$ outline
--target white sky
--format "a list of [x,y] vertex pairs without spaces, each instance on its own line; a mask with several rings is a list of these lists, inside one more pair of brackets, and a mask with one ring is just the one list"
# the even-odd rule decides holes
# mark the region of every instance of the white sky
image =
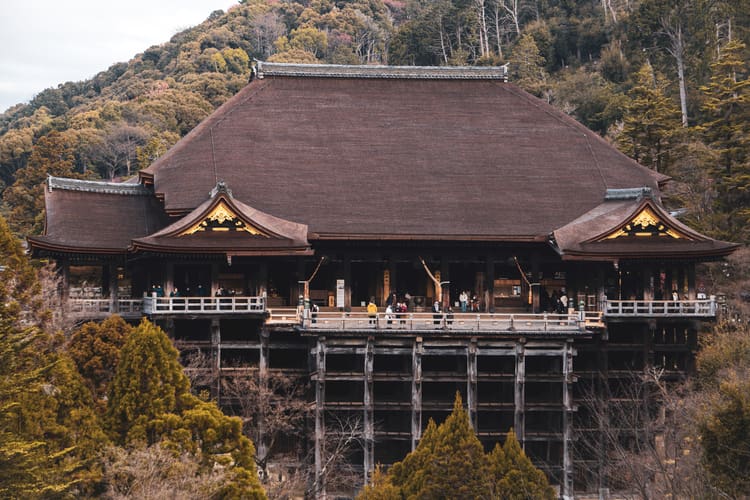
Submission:
[[117,62],[124,62],[151,46],[167,42],[171,36],[185,28],[199,24],[215,10],[228,10],[238,0],[0,0],[0,113],[15,104],[27,101],[42,90],[69,81],[86,80]]

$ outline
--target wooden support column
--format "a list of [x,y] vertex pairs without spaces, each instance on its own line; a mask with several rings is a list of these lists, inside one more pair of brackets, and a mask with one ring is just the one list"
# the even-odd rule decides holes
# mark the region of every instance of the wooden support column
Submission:
[[264,260],[260,264],[258,278],[258,294],[263,297],[267,297],[268,287],[268,262]]
[[107,264],[108,270],[108,278],[109,300],[109,309],[110,313],[119,313],[119,304],[118,300],[119,296],[118,289],[118,285],[116,264],[114,262],[110,262]]
[[[259,359],[258,370],[259,384],[262,390],[268,390],[269,347],[270,333],[267,327],[262,327],[260,331],[260,338]],[[260,414],[257,425],[257,434],[259,438],[256,443],[256,449],[257,455],[261,462],[265,462],[268,452],[268,448],[266,438],[266,414]]]
[[495,307],[494,300],[494,290],[495,268],[495,263],[494,256],[490,254],[486,259],[486,270],[485,274],[486,284],[486,291],[488,298],[487,305],[487,312],[494,312]]
[[525,447],[525,342],[523,339],[516,343],[516,366],[514,390],[514,403],[515,407],[514,422],[514,430],[521,446]]
[[475,432],[478,432],[477,409],[477,339],[472,337],[467,349],[467,405],[470,422]]
[[345,292],[344,301],[345,310],[351,310],[352,304],[352,285],[351,262],[351,258],[348,254],[344,256],[343,267],[343,276],[345,288]]
[[210,329],[212,351],[215,353],[215,361],[212,367],[212,371],[215,373],[216,386],[211,390],[215,391],[215,397],[220,404],[221,390],[221,343],[220,320],[216,318],[211,320]]
[[687,266],[686,272],[687,272],[688,293],[688,297],[691,301],[696,299],[696,282],[695,263],[691,262]]
[[60,298],[63,312],[66,317],[69,311],[70,273],[70,261],[66,258],[62,258],[59,260],[61,281],[61,293]]
[[174,262],[166,262],[164,270],[165,273],[163,279],[163,288],[165,297],[169,297],[171,292],[174,290],[174,281],[175,283],[174,274]]
[[315,356],[317,377],[315,384],[315,391],[316,397],[314,414],[315,422],[315,441],[314,445],[315,463],[315,473],[313,493],[313,498],[326,500],[326,492],[325,475],[323,469],[323,465],[325,458],[325,421],[324,417],[325,399],[326,355],[326,337],[319,337],[317,343]]
[[565,343],[562,359],[563,381],[563,450],[563,474],[561,488],[562,499],[574,499],[573,482],[573,470],[572,449],[573,428],[572,424],[574,407],[573,402],[572,388],[573,380],[573,359],[575,352],[572,339],[568,339]]
[[413,452],[416,448],[418,443],[421,438],[422,416],[422,357],[424,350],[422,337],[416,337],[413,347],[412,364],[412,399],[411,404],[412,408],[411,429],[411,448]]
[[[446,286],[441,286],[442,297],[439,298],[441,305],[441,310],[445,311],[449,307],[451,307],[450,284]],[[441,259],[440,268],[441,276],[440,278],[441,282],[450,281],[449,263],[447,257],[442,254]]]
[[364,364],[364,413],[363,417],[364,429],[364,484],[368,484],[369,475],[374,468],[374,401],[373,378],[374,346],[374,339],[371,335],[367,340]]
[[218,289],[220,285],[218,282],[219,270],[219,265],[216,261],[211,264],[211,281],[210,288],[207,293],[211,296],[215,296]]

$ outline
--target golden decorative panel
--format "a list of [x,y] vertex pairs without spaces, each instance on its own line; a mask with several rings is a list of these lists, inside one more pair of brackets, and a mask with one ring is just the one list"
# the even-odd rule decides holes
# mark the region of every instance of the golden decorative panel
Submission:
[[241,231],[246,232],[254,236],[269,237],[264,231],[252,225],[245,222],[224,203],[220,201],[202,221],[182,232],[178,236],[190,235],[199,232],[218,232]]
[[662,237],[667,236],[676,239],[691,239],[684,235],[666,226],[649,207],[645,207],[642,211],[637,214],[631,221],[620,229],[602,238],[602,240],[609,239],[615,239],[621,237]]

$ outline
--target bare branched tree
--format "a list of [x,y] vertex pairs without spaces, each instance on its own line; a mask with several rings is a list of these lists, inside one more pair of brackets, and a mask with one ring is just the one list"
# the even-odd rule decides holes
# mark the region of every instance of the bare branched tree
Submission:
[[642,372],[633,372],[631,377],[622,379],[606,394],[592,390],[584,394],[579,411],[587,416],[587,423],[580,425],[575,442],[575,454],[580,457],[596,457],[595,461],[583,462],[589,465],[591,475],[600,477],[600,485],[614,489],[625,498],[702,498],[711,497],[699,459],[695,429],[694,403],[686,384],[672,386],[664,380],[662,368],[649,368]]

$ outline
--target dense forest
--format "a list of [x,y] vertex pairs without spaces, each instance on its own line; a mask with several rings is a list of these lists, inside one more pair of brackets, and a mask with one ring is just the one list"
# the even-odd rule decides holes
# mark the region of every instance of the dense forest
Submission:
[[248,82],[253,60],[349,64],[434,65],[509,65],[510,80],[575,117],[639,162],[674,178],[665,200],[688,223],[713,237],[742,242],[750,240],[750,205],[748,155],[750,132],[748,61],[750,2],[743,0],[245,0],[227,12],[215,11],[201,25],[180,32],[162,45],[150,47],[127,62],[117,63],[88,81],[64,83],[39,93],[29,103],[16,105],[0,115],[0,174],[1,210],[17,235],[41,232],[43,207],[40,183],[49,175],[111,179],[127,177],[148,165],[211,112]]

